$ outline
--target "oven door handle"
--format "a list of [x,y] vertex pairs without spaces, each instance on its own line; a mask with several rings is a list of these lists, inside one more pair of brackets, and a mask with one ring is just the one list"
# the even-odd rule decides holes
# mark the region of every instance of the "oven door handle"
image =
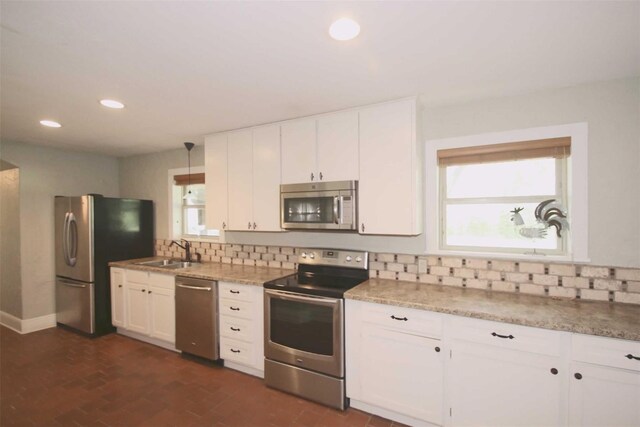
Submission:
[[295,294],[288,292],[279,291],[273,290],[266,290],[265,293],[267,294],[281,299],[297,301],[305,301],[317,303],[327,303],[336,304],[340,302],[340,299],[316,296],[311,296]]

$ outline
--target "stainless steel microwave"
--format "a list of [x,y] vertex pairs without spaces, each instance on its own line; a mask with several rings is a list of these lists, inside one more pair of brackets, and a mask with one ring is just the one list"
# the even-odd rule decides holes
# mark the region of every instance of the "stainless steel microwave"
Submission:
[[357,230],[357,195],[358,181],[336,181],[334,182],[325,182],[281,185],[280,189],[281,199],[280,209],[281,213],[281,228],[292,230],[298,229],[313,230]]

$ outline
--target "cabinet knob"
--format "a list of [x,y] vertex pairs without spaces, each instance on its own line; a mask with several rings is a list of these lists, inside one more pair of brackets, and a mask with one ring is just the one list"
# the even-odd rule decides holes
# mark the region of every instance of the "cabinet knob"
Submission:
[[257,227],[257,225],[254,221],[253,226],[254,231]]
[[361,225],[361,231],[364,232],[365,230],[365,226],[363,222]]
[[149,290],[148,293],[151,294],[152,292],[153,291]]
[[310,176],[312,182],[314,179],[314,173],[311,173]]
[[142,289],[141,292],[143,292],[143,293],[147,291],[144,289]]
[[435,351],[438,352],[442,351],[441,350],[440,347],[435,347]]
[[123,288],[122,287],[121,283],[120,285],[118,285],[119,288]]
[[574,376],[577,380],[581,380],[582,378],[582,374],[580,373],[575,373]]
[[222,224],[222,228],[225,229],[226,229],[226,224],[224,221]]
[[250,221],[248,224],[248,229],[251,229],[252,225]]
[[555,368],[551,368],[550,372],[554,375],[557,375],[558,374],[558,370]]
[[323,179],[323,175],[321,171],[319,174],[319,179],[322,180]]

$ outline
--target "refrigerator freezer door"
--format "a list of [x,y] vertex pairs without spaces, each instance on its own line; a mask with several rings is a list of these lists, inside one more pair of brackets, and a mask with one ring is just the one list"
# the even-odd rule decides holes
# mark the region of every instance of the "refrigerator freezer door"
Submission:
[[93,221],[93,196],[83,196],[81,197],[56,197],[55,204],[56,270],[56,275],[86,282],[94,282]]
[[89,334],[95,333],[94,298],[94,284],[56,277],[56,320],[57,322]]

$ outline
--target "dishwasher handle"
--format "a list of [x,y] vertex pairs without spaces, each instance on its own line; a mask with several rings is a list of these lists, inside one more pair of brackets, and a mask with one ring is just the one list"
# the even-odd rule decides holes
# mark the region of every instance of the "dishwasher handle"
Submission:
[[191,286],[178,283],[177,282],[176,286],[182,288],[194,290],[207,291],[211,291],[213,287],[209,287]]

